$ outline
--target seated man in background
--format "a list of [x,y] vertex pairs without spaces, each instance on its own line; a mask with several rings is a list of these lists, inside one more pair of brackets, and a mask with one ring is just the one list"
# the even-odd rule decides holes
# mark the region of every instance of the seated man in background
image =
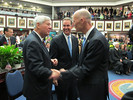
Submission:
[[113,45],[116,47],[114,49],[110,49],[110,63],[112,64],[113,68],[114,69],[116,74],[122,74],[123,70],[122,56],[121,50],[119,48],[119,43],[118,42],[114,42]]
[[110,50],[110,61],[113,67],[113,69],[114,69],[116,74],[120,74],[124,73],[124,74],[128,75],[128,71],[129,67],[130,64],[126,58],[125,56],[124,58],[124,52],[120,49],[119,48],[119,42],[115,42],[113,43],[115,47],[115,48]]
[[16,42],[16,38],[12,36],[13,34],[13,29],[12,29],[8,27],[7,27],[5,28],[4,29],[4,35],[1,36],[0,41],[0,46],[7,45],[14,45]]

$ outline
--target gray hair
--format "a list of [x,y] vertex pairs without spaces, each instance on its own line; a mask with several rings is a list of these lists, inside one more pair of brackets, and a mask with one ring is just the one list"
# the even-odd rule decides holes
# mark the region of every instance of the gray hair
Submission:
[[85,17],[87,19],[91,21],[91,16],[90,12],[86,9],[81,9],[77,10],[74,14],[75,15],[76,13],[77,17],[82,18],[80,17]]
[[71,23],[72,26],[72,19],[68,17],[65,17],[62,22],[65,20],[69,20]]
[[38,23],[42,24],[44,21],[49,20],[51,21],[50,17],[46,16],[36,16],[34,20],[34,28],[36,28],[36,24]]

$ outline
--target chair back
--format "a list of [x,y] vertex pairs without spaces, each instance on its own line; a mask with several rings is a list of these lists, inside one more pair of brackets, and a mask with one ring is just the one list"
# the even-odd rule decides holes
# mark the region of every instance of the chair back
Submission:
[[9,72],[7,73],[6,78],[6,83],[7,89],[9,96],[11,96],[12,97],[17,95],[21,93],[23,88],[23,79],[22,75],[20,71],[17,70],[11,73],[12,72]]

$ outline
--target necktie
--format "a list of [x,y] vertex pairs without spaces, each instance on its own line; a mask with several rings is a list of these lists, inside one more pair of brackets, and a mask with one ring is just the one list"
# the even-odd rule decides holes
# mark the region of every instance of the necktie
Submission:
[[44,46],[46,46],[45,43],[44,39],[42,42]]
[[86,38],[84,36],[82,44],[82,50],[84,46],[86,41]]
[[8,45],[12,46],[11,45],[11,42],[9,38],[8,39]]
[[68,45],[70,53],[71,57],[72,55],[72,46],[70,40],[70,36],[68,36]]

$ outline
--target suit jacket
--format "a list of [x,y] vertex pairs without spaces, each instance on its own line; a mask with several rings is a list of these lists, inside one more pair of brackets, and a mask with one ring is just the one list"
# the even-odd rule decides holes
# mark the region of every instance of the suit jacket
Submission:
[[123,52],[119,49],[120,50],[116,50],[115,48],[113,49],[111,49],[110,52],[110,60],[111,64],[113,64],[117,62],[117,61],[121,61],[119,60],[123,58],[122,53]]
[[[50,76],[52,72],[50,69],[51,69],[51,62],[49,54],[46,48],[43,44],[42,42],[35,32],[33,31],[27,38],[24,43],[23,49],[23,53],[25,66],[24,85],[23,90],[24,95],[28,98],[33,98],[30,100],[34,100],[38,95],[40,95],[38,99],[40,98],[40,100],[44,98],[43,96],[47,97],[49,98],[47,94],[50,94],[51,90],[51,84],[52,82],[48,79]],[[48,100],[50,99],[45,98]]]
[[[0,39],[0,46],[4,45],[8,45],[7,41],[5,37],[5,35],[2,35]],[[14,45],[16,42],[16,38],[14,37],[10,37],[11,45]]]
[[63,68],[66,69],[70,69],[72,67],[77,64],[79,52],[78,46],[78,42],[77,38],[72,35],[71,34],[72,44],[72,58],[69,51],[68,45],[64,36],[62,32],[61,34],[53,38],[51,42],[50,49],[50,54],[51,58],[57,58],[58,60],[58,65],[55,67],[53,67],[59,69]]
[[[97,100],[105,100],[106,97],[105,97],[108,93],[108,76],[107,72],[108,66],[109,46],[107,41],[105,37],[95,28],[90,32],[90,33],[85,43],[84,48],[83,48],[79,57],[78,65],[77,65],[68,71],[62,73],[62,78],[67,80],[68,79],[73,78],[77,78],[79,82],[79,93],[81,100],[89,100],[87,99],[85,99],[84,95],[88,95],[89,99],[91,100]],[[95,94],[95,92],[99,91],[100,88],[100,92],[99,92]],[[96,96],[99,96],[98,95],[103,97],[100,98]]]

